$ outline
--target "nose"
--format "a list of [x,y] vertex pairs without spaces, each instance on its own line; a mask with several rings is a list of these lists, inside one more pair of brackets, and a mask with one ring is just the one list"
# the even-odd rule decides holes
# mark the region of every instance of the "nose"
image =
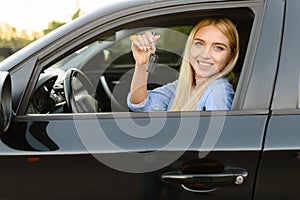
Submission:
[[201,52],[200,53],[201,57],[206,58],[210,58],[210,48],[208,46],[204,46],[201,48]]

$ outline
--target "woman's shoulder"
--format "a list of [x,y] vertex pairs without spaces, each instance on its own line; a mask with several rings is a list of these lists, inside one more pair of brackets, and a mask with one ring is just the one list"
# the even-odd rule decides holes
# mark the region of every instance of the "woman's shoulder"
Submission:
[[212,90],[220,88],[222,89],[223,88],[227,90],[233,90],[232,88],[232,84],[230,83],[228,79],[223,77],[224,78],[220,78],[216,79],[209,84],[208,87],[209,90]]
[[212,95],[229,94],[234,94],[234,92],[233,88],[231,84],[227,78],[218,78],[210,83],[207,87],[203,94],[204,96],[208,95]]
[[211,82],[208,87],[212,87],[221,85],[225,84],[226,85],[231,85],[229,81],[226,77],[222,77],[217,79],[216,79]]
[[199,105],[199,109],[214,110],[227,110],[231,108],[232,100],[234,95],[234,91],[232,87],[232,86],[227,78],[219,78],[210,83],[206,90],[204,92],[200,99]]

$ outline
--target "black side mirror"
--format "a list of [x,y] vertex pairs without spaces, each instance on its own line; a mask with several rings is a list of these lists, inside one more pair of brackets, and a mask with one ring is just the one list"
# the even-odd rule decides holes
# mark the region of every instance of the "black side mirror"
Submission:
[[12,116],[12,103],[11,80],[10,75],[8,72],[0,71],[0,133],[1,133],[5,132],[8,128],[10,124]]

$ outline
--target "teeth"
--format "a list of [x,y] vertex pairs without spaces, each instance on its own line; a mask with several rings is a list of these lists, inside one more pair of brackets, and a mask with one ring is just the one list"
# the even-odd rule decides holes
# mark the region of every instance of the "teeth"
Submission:
[[198,62],[199,64],[205,67],[208,67],[212,65],[213,64],[208,63]]

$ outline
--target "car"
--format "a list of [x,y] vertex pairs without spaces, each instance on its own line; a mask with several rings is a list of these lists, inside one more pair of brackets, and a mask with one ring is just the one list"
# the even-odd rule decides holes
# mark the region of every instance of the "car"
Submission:
[[[298,199],[300,156],[300,69],[299,64],[300,27],[299,15],[300,0],[235,0],[231,1],[199,0],[131,0],[114,2],[76,19],[23,48],[0,63],[0,136],[1,190],[0,199],[198,199],[243,199],[247,200],[284,199]],[[198,21],[209,16],[230,18],[235,24],[240,36],[240,55],[234,70],[227,76],[236,91],[231,110],[164,112],[131,112],[126,102],[134,67],[134,62],[130,47],[131,41],[138,34],[150,31],[161,35],[156,51],[159,61],[153,73],[149,75],[148,88],[152,89],[177,79],[184,45],[190,30]]]

